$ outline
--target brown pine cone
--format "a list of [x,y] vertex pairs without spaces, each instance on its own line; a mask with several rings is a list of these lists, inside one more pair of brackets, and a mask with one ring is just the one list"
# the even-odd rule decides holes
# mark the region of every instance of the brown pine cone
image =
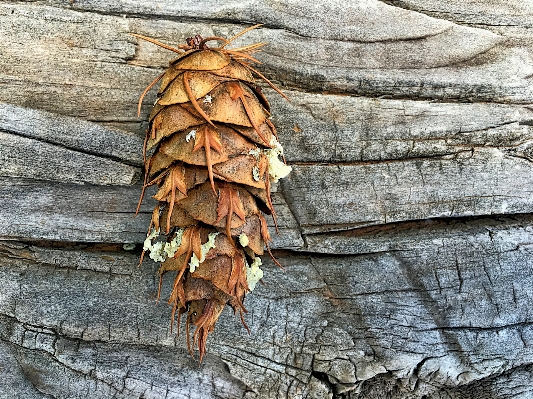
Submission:
[[[144,36],[135,36],[179,53],[179,57],[170,63],[170,67],[145,90],[139,102],[139,109],[145,93],[161,79],[161,85],[157,100],[150,115],[144,150],[145,158],[145,182],[139,205],[142,200],[146,187],[157,184],[159,188],[154,198],[160,201],[154,210],[144,247],[153,260],[161,262],[160,279],[166,272],[174,271],[176,275],[169,301],[172,306],[172,325],[177,311],[179,324],[181,314],[187,313],[186,326],[188,348],[190,352],[197,346],[202,360],[206,350],[206,339],[227,303],[238,313],[246,329],[244,297],[263,276],[260,257],[271,240],[263,213],[275,215],[270,194],[270,183],[286,176],[291,168],[279,160],[283,150],[277,139],[276,129],[270,121],[270,105],[253,78],[256,74],[285,97],[275,86],[250,65],[256,61],[251,55],[266,43],[258,43],[230,50],[226,48],[233,40],[257,26],[252,26],[228,40],[217,37],[201,38],[198,34],[176,49]],[[206,44],[213,41],[222,43],[218,48],[209,48]],[[192,323],[196,328],[191,342],[189,328]]]

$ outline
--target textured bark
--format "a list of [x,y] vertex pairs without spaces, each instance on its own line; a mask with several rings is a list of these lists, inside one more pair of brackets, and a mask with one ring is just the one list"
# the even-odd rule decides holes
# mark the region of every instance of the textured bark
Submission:
[[[529,310],[533,305],[533,87],[533,5],[532,1],[392,0],[286,2],[256,0],[185,2],[52,0],[0,3],[0,339],[0,398],[294,398],[409,399],[530,398],[533,394],[533,321]],[[208,354],[200,367],[188,354],[184,337],[171,332],[166,301],[157,302],[157,265],[149,260],[136,267],[155,200],[146,199],[138,218],[133,218],[141,187],[142,139],[154,93],[149,93],[140,118],[135,113],[138,95],[167,65],[173,54],[128,35],[135,32],[175,45],[196,33],[228,37],[252,23],[265,23],[238,43],[267,41],[260,70],[283,89],[291,103],[270,94],[273,118],[293,172],[272,194],[280,225],[280,236],[271,229],[276,254],[285,271],[265,260],[265,283],[246,298],[248,333],[228,310],[223,313],[208,343]],[[172,290],[170,278],[163,281],[163,299]]]

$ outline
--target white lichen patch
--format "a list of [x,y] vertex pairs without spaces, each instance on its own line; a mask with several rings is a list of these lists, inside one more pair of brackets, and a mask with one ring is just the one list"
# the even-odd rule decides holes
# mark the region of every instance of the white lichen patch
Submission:
[[263,271],[259,268],[262,264],[261,258],[257,257],[256,257],[251,265],[248,266],[246,272],[246,277],[248,285],[250,291],[253,291],[257,283],[263,276]]
[[260,181],[260,172],[258,167],[256,166],[254,166],[252,170],[253,179],[256,181]]
[[[273,183],[277,183],[282,178],[286,177],[292,170],[292,168],[281,161],[279,157],[283,155],[283,148],[276,138],[272,137],[270,144],[273,148],[265,149],[256,148],[249,151],[248,154],[254,157],[259,163],[261,152],[267,157],[269,164],[269,175],[270,179]],[[254,180],[258,181],[260,180],[259,169],[254,167],[252,171]]]
[[186,139],[185,137],[187,143],[190,142],[191,139],[195,139],[197,130],[192,130],[186,135]]
[[160,232],[160,229],[155,230],[157,229],[152,228],[152,230],[148,236],[147,237],[145,241],[146,244],[146,240],[150,240],[149,241],[153,240],[153,239],[158,237]]
[[269,163],[269,177],[272,182],[277,183],[280,179],[285,177],[292,171],[292,167],[287,165],[280,160],[279,157],[282,153],[279,148],[275,147],[271,149],[263,150],[268,159]]
[[164,250],[164,242],[152,242],[159,236],[160,230],[151,229],[152,230],[145,240],[143,246],[143,251],[150,251],[149,257],[157,262],[162,262],[166,259],[166,254]]
[[283,148],[280,142],[273,136],[270,141],[270,144],[272,148],[275,148],[279,150],[280,154],[283,154]]
[[261,153],[261,149],[256,147],[256,148],[249,151],[248,154],[249,155],[253,156],[256,160],[257,161],[259,161],[259,158]]
[[159,236],[160,229],[152,229],[152,230],[145,240],[143,244],[143,250],[146,251],[151,251],[153,247],[152,240],[153,240]]
[[189,264],[190,273],[194,273],[194,272],[199,265],[205,261],[205,257],[211,248],[215,248],[215,238],[220,233],[216,232],[217,233],[210,233],[208,236],[208,241],[201,245],[201,257],[202,258],[198,259],[195,253],[191,258]]
[[[181,229],[177,230],[173,239],[169,242],[153,242],[159,235],[159,230],[152,229],[151,233],[147,237],[144,242],[143,249],[150,252],[149,257],[157,262],[164,262],[168,256],[168,258],[173,258],[180,247],[185,229]],[[200,264],[205,261],[205,257],[211,248],[215,248],[215,239],[219,232],[208,234],[208,241],[201,245],[201,257],[199,260],[195,254],[191,257],[189,264],[191,273],[193,273]]]
[[164,247],[163,242],[152,242],[159,236],[160,230],[152,229],[152,230],[145,240],[143,244],[143,251],[149,251],[149,257],[157,262],[163,262],[167,256],[164,251]]
[[249,245],[249,240],[248,236],[244,233],[241,233],[239,236],[239,242],[243,248]]
[[129,251],[134,250],[136,245],[133,243],[127,243],[123,244],[123,250]]
[[179,229],[176,233],[175,237],[169,242],[165,243],[164,250],[168,258],[173,258],[175,254],[178,250],[181,245],[183,234],[186,231],[183,229]]
[[156,242],[151,246],[149,257],[155,261],[158,262],[164,262],[166,258],[166,255],[164,249],[164,243],[162,242]]

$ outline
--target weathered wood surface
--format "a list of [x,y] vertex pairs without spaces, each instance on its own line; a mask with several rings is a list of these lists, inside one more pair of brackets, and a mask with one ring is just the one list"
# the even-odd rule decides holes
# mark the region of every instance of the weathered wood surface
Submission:
[[[530,315],[533,285],[533,104],[533,3],[529,1],[432,1],[404,0],[344,2],[204,1],[49,1],[0,3],[0,321],[0,398],[395,398],[529,398],[533,393],[533,321]],[[230,36],[252,23],[266,24],[240,41],[267,41],[260,69],[284,88],[292,102],[282,101],[269,89],[275,123],[293,171],[273,196],[282,227],[273,244],[285,272],[265,260],[265,283],[246,299],[250,336],[230,312],[223,315],[208,343],[208,357],[200,367],[186,354],[184,338],[169,331],[169,309],[164,300],[156,304],[157,266],[149,261],[137,268],[140,245],[130,253],[121,244],[143,242],[153,202],[147,198],[137,219],[133,217],[140,189],[142,136],[154,92],[148,95],[139,118],[135,112],[139,93],[172,60],[172,54],[128,35],[138,32],[176,45],[193,34]],[[171,281],[164,280],[163,296],[169,293]]]

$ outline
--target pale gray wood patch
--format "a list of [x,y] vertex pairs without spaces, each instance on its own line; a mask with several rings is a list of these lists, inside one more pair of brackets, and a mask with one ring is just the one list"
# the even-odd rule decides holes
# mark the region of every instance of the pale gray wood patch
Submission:
[[[127,186],[80,185],[23,179],[0,178],[0,201],[3,205],[0,209],[0,238],[5,239],[22,239],[82,242],[130,243],[141,244],[145,240],[153,209],[157,202],[150,197],[155,192],[153,188],[148,189],[138,216],[134,217],[137,205],[142,189],[141,185]],[[281,194],[273,193],[273,203],[278,215],[279,234],[275,231],[272,217],[267,217],[272,239],[271,248],[297,249],[303,247],[303,242],[298,225]]]
[[[112,266],[109,270],[73,269],[67,264],[48,264],[47,248],[3,243],[1,279],[6,282],[0,297],[2,307],[3,339],[26,353],[22,363],[36,368],[44,376],[63,364],[69,369],[48,384],[50,394],[65,392],[61,381],[72,378],[71,396],[102,379],[115,387],[125,383],[128,369],[142,381],[130,388],[135,392],[149,388],[144,381],[153,381],[155,389],[170,383],[177,392],[187,392],[193,387],[205,397],[214,397],[210,385],[202,382],[221,360],[227,364],[232,377],[217,370],[215,378],[226,380],[228,393],[246,387],[249,397],[268,398],[283,392],[300,393],[307,397],[327,397],[335,392],[350,391],[381,380],[401,382],[406,394],[422,396],[459,386],[464,390],[493,375],[505,372],[529,373],[527,367],[533,335],[533,322],[519,310],[531,306],[528,293],[533,287],[531,256],[531,228],[520,226],[528,221],[491,221],[491,231],[466,225],[454,227],[455,234],[444,236],[438,231],[426,231],[418,238],[414,230],[405,249],[346,257],[278,257],[286,270],[280,270],[265,258],[265,287],[259,286],[247,299],[249,335],[230,312],[226,312],[217,325],[217,332],[210,337],[208,361],[198,369],[183,349],[185,344],[183,335],[178,338],[169,331],[169,307],[163,302],[154,304],[157,288],[156,265],[148,261],[139,268],[134,267],[135,254],[76,250],[66,250],[74,263],[83,264],[89,259],[103,258]],[[178,367],[170,379],[154,364],[165,361],[167,354]],[[126,363],[117,359],[119,368],[105,369],[116,357],[114,348],[120,348],[128,354]],[[141,376],[135,366],[136,359],[148,363]],[[327,378],[327,384],[311,384],[312,376]],[[170,289],[171,277],[164,279],[163,299]],[[197,371],[206,376],[200,380],[186,377]],[[129,264],[131,273],[114,273]],[[495,262],[500,266],[496,269],[487,267]],[[146,347],[159,348],[155,353]]]
[[286,158],[291,162],[336,162],[373,161],[449,155],[477,147],[501,147],[511,149],[530,142],[533,136],[532,131],[533,112],[528,107],[488,103],[438,103],[425,101],[374,99],[333,95],[320,95],[291,91],[287,91],[290,102],[284,101],[271,94],[274,121],[280,132],[280,139],[284,145]]
[[[317,1],[140,1],[49,0],[28,2],[3,1],[0,5],[0,176],[0,252],[0,398],[259,398],[404,399],[527,398],[531,397],[533,324],[529,313],[533,285],[532,236],[533,89],[532,12],[531,1],[398,0],[345,2]],[[136,113],[138,96],[176,55],[128,34],[139,32],[175,46],[194,34],[229,37],[255,22],[266,24],[236,42],[235,46],[266,40],[258,68],[288,94],[292,102],[285,102],[264,85],[292,173],[272,197],[279,217],[280,237],[271,229],[274,252],[285,269],[281,271],[264,255],[264,283],[246,297],[248,335],[237,317],[225,311],[208,341],[208,355],[200,367],[187,355],[185,338],[169,332],[170,309],[166,302],[173,276],[164,277],[161,302],[156,303],[159,266],[148,260],[137,266],[154,201],[147,196],[138,218],[132,219],[141,187],[130,183],[142,164],[141,146],[155,90],[147,95],[139,118]],[[136,243],[132,252],[123,250],[122,243]]]
[[18,178],[28,178],[66,182],[106,185],[129,185],[138,181],[142,175],[139,168],[127,165],[111,160],[88,154],[82,153],[44,142],[7,133],[0,132],[0,140],[3,144],[0,148],[0,176]]
[[[172,0],[160,3],[153,3],[136,0],[118,5],[112,1],[78,1],[71,4],[55,0],[46,3],[76,10],[95,11],[112,14],[125,15],[142,13],[170,19],[183,18],[225,20],[240,23],[244,21],[254,21],[276,26],[305,37],[322,37],[334,40],[349,40],[367,42],[390,40],[406,40],[435,35],[450,27],[451,23],[390,6],[375,0],[348,4],[320,1],[315,3],[313,7],[301,0],[282,3],[271,1],[238,1],[232,0],[218,1],[208,0],[201,3],[195,2],[184,3],[177,0]],[[383,22],[391,18],[403,19],[404,24],[388,24]],[[341,14],[344,18],[334,18]],[[303,8],[306,12],[302,13]]]
[[32,385],[30,373],[26,373],[23,367],[18,361],[16,354],[16,347],[15,347],[0,340],[0,399],[8,399],[16,397],[21,397],[29,399],[44,399],[48,397]]
[[67,184],[21,179],[3,178],[0,199],[3,205],[0,209],[0,235],[5,238],[14,239],[21,238],[84,242],[112,242],[139,243],[144,241],[154,203],[146,200],[138,216],[134,218],[135,211],[142,186],[100,186]]
[[[428,1],[410,0],[386,0],[389,4],[409,10],[420,12],[433,17],[458,23],[473,25],[481,25],[487,29],[498,30],[500,26],[511,30],[515,27],[532,28],[533,9],[531,1],[514,0],[504,1],[493,0],[485,1],[470,1],[466,2],[459,0],[452,0],[444,2],[432,0]],[[508,32],[506,29],[502,32]]]
[[[111,343],[96,342],[92,343],[60,337],[51,330],[45,331],[26,325],[23,342],[14,351],[22,368],[29,374],[40,375],[34,382],[36,388],[50,397],[63,397],[67,398],[80,397],[84,391],[90,392],[91,398],[129,398],[134,397],[183,399],[188,398],[198,399],[220,397],[242,398],[248,389],[243,383],[232,377],[224,363],[218,359],[206,359],[204,368],[199,369],[193,359],[185,360],[186,351],[180,348],[160,348],[157,352],[141,346],[124,347]],[[22,390],[1,382],[6,391],[2,394],[17,397]],[[181,370],[176,370],[176,358],[184,358],[185,362],[181,364]],[[26,396],[30,398],[44,396]],[[125,359],[128,364],[122,364]]]
[[[0,61],[0,79],[4,83],[0,101],[105,122],[121,121],[127,123],[141,120],[135,117],[136,102],[144,87],[159,74],[154,68],[165,68],[174,54],[132,37],[128,33],[151,35],[169,43],[180,43],[193,34],[230,36],[244,27],[236,24],[164,21],[82,12],[33,4],[7,4],[0,5],[0,32],[10,46],[2,46],[3,57]],[[307,90],[329,91],[377,96],[385,95],[404,98],[424,98],[525,103],[531,101],[532,91],[528,77],[533,71],[522,66],[531,64],[531,55],[526,47],[502,45],[505,38],[483,29],[454,25],[444,30],[438,28],[426,37],[410,40],[345,41],[318,37],[309,38],[282,29],[268,28],[250,32],[249,41],[270,41],[259,57],[265,64],[261,69],[273,80]],[[428,16],[408,11],[410,18],[417,19],[427,28]],[[375,1],[375,7],[389,7]],[[149,97],[144,112],[149,112]],[[37,62],[46,54],[46,62]],[[443,23],[435,19],[436,26]],[[39,23],[46,18],[47,24]]]
[[305,244],[301,234],[300,227],[282,194],[283,193],[272,193],[272,200],[277,218],[278,231],[276,231],[275,224],[271,215],[267,215],[266,218],[272,240],[270,246],[274,249],[302,249]]
[[61,115],[57,113],[52,113],[0,103],[0,130],[78,151],[98,156],[106,157],[142,166],[142,139],[130,133],[120,130],[107,129],[98,124],[81,119]]
[[531,161],[506,155],[501,150],[488,148],[464,152],[456,156],[381,163],[364,163],[352,165],[299,165],[293,167],[293,171],[282,183],[283,190],[304,233],[352,229],[359,227],[395,222],[440,217],[458,217],[500,214],[527,213],[532,212],[533,168]]
[[[448,29],[415,40],[381,41],[362,43],[345,40],[333,41],[323,38],[314,38],[312,46],[308,45],[310,39],[294,34],[290,34],[276,30],[272,32],[273,39],[266,52],[269,60],[276,59],[277,63],[285,62],[285,65],[297,65],[296,71],[303,73],[305,65],[311,65],[316,68],[333,68],[378,70],[405,69],[412,68],[421,69],[445,67],[454,64],[470,60],[476,56],[489,50],[504,40],[502,37],[485,30],[452,25]],[[453,43],[460,48],[453,48],[446,43]],[[259,37],[260,33],[256,32],[250,34]]]

